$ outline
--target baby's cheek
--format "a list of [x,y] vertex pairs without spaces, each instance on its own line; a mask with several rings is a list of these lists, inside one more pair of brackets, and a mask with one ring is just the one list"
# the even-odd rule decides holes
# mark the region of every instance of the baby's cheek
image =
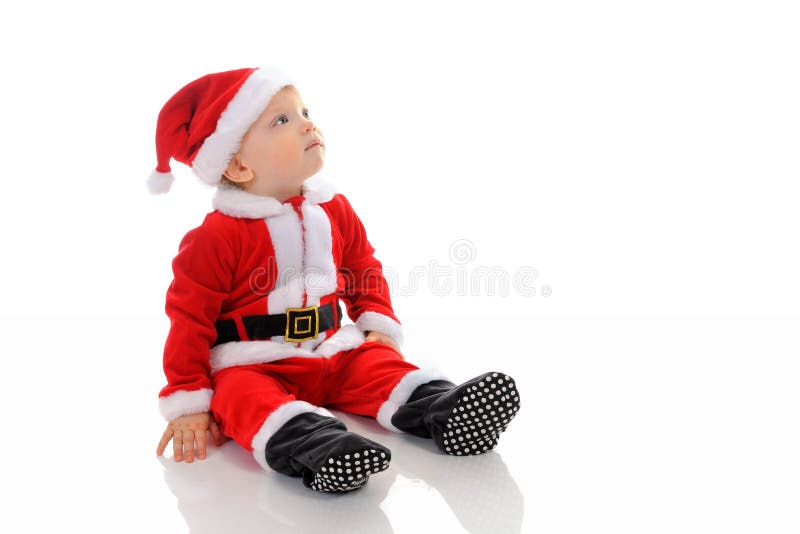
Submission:
[[285,165],[285,164],[294,162],[302,156],[304,149],[295,139],[279,139],[272,147],[272,156],[277,163]]

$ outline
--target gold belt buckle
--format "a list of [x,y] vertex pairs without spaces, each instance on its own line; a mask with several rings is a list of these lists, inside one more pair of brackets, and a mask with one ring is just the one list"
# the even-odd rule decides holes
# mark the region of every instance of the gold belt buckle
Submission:
[[290,342],[304,342],[316,338],[319,333],[319,310],[318,305],[304,308],[286,308],[286,328],[284,340]]

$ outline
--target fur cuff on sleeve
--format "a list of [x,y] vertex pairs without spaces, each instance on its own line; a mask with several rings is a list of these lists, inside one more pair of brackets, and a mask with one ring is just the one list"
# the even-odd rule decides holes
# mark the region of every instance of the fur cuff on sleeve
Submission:
[[356,321],[356,325],[362,332],[371,331],[376,331],[392,337],[399,346],[402,346],[403,340],[402,326],[397,322],[388,316],[375,312],[368,311],[361,314]]
[[193,391],[177,391],[167,396],[159,398],[159,409],[162,416],[168,421],[170,421],[180,416],[184,415],[207,412],[210,408],[211,399],[213,395],[213,390],[206,388]]

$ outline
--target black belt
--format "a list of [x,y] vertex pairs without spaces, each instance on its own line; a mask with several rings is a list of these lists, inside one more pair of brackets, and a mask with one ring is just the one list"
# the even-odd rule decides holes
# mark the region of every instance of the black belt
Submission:
[[[315,306],[304,308],[287,308],[285,313],[269,315],[258,315],[246,316],[241,319],[249,340],[267,339],[273,336],[283,335],[286,342],[303,342],[316,338],[319,333],[341,324],[341,307],[337,301],[335,318],[333,307],[331,303],[319,307]],[[241,340],[234,319],[216,321],[217,338],[213,346],[228,342]]]

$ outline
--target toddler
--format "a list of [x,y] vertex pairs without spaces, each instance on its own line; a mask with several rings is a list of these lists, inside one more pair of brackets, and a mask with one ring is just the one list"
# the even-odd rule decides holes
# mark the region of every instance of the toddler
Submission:
[[[247,68],[206,75],[189,83],[168,100],[157,117],[156,144],[158,165],[148,181],[152,193],[168,192],[171,183],[170,158],[190,166],[201,180],[216,187],[213,208],[199,227],[187,232],[172,263],[174,277],[166,294],[166,312],[171,322],[162,360],[167,383],[159,394],[159,408],[168,424],[156,451],[160,456],[172,439],[175,461],[204,459],[208,432],[219,445],[225,435],[250,451],[262,467],[302,479],[305,486],[321,492],[347,492],[361,487],[371,476],[388,468],[392,453],[380,444],[350,432],[324,406],[374,418],[386,429],[432,439],[442,452],[453,455],[475,455],[491,450],[521,405],[514,381],[503,373],[489,372],[458,386],[437,373],[415,366],[401,355],[402,327],[392,308],[388,286],[361,221],[344,195],[334,193],[330,184],[306,181],[322,169],[326,149],[323,135],[312,120],[294,81],[277,69]],[[353,324],[342,325],[342,301]]]

